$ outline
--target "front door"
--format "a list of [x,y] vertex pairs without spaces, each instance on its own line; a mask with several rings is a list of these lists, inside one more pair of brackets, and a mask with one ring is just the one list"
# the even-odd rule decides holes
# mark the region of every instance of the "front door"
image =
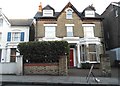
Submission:
[[74,65],[73,53],[73,49],[70,49],[70,67],[73,67]]

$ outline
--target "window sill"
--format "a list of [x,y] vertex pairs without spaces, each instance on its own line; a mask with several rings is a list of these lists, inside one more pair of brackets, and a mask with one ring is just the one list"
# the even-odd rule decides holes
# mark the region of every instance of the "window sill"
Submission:
[[96,64],[101,62],[99,61],[81,61],[81,63],[93,63]]

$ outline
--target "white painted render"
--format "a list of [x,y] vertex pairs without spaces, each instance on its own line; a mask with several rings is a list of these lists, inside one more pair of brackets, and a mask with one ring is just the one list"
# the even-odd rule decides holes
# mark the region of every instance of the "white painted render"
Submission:
[[[19,57],[18,60],[16,56],[16,61],[14,62],[10,62],[11,47],[12,48],[17,48],[17,46],[21,41],[16,42],[8,41],[7,40],[8,32],[24,32],[24,41],[21,42],[28,42],[29,40],[29,26],[11,26],[11,24],[10,24],[8,19],[1,13],[3,15],[1,16],[0,17],[1,18],[3,19],[3,24],[4,25],[0,26],[0,33],[2,33],[1,39],[0,42],[1,58],[0,59],[0,74],[19,74],[19,71],[21,74],[21,68],[22,70],[21,64],[22,64],[21,62],[22,60],[19,61]],[[19,53],[16,53],[16,55],[19,55]],[[19,69],[20,71],[17,70]]]

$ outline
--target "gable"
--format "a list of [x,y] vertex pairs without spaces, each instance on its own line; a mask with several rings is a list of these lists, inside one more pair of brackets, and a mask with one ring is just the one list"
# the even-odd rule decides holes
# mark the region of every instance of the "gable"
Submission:
[[3,22],[3,26],[5,23],[9,26],[10,26],[9,20],[8,19],[2,12],[1,10],[0,12],[0,20],[1,18]]
[[77,9],[69,2],[63,9],[59,14],[57,17],[58,18],[64,11],[65,13],[67,9],[72,9],[74,13],[76,13],[77,16],[81,18],[81,13],[77,11]]

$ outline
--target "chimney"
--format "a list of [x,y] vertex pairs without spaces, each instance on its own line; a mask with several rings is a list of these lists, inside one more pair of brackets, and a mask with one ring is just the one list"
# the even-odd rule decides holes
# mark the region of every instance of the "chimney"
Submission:
[[42,12],[42,3],[40,2],[39,8],[39,12]]

